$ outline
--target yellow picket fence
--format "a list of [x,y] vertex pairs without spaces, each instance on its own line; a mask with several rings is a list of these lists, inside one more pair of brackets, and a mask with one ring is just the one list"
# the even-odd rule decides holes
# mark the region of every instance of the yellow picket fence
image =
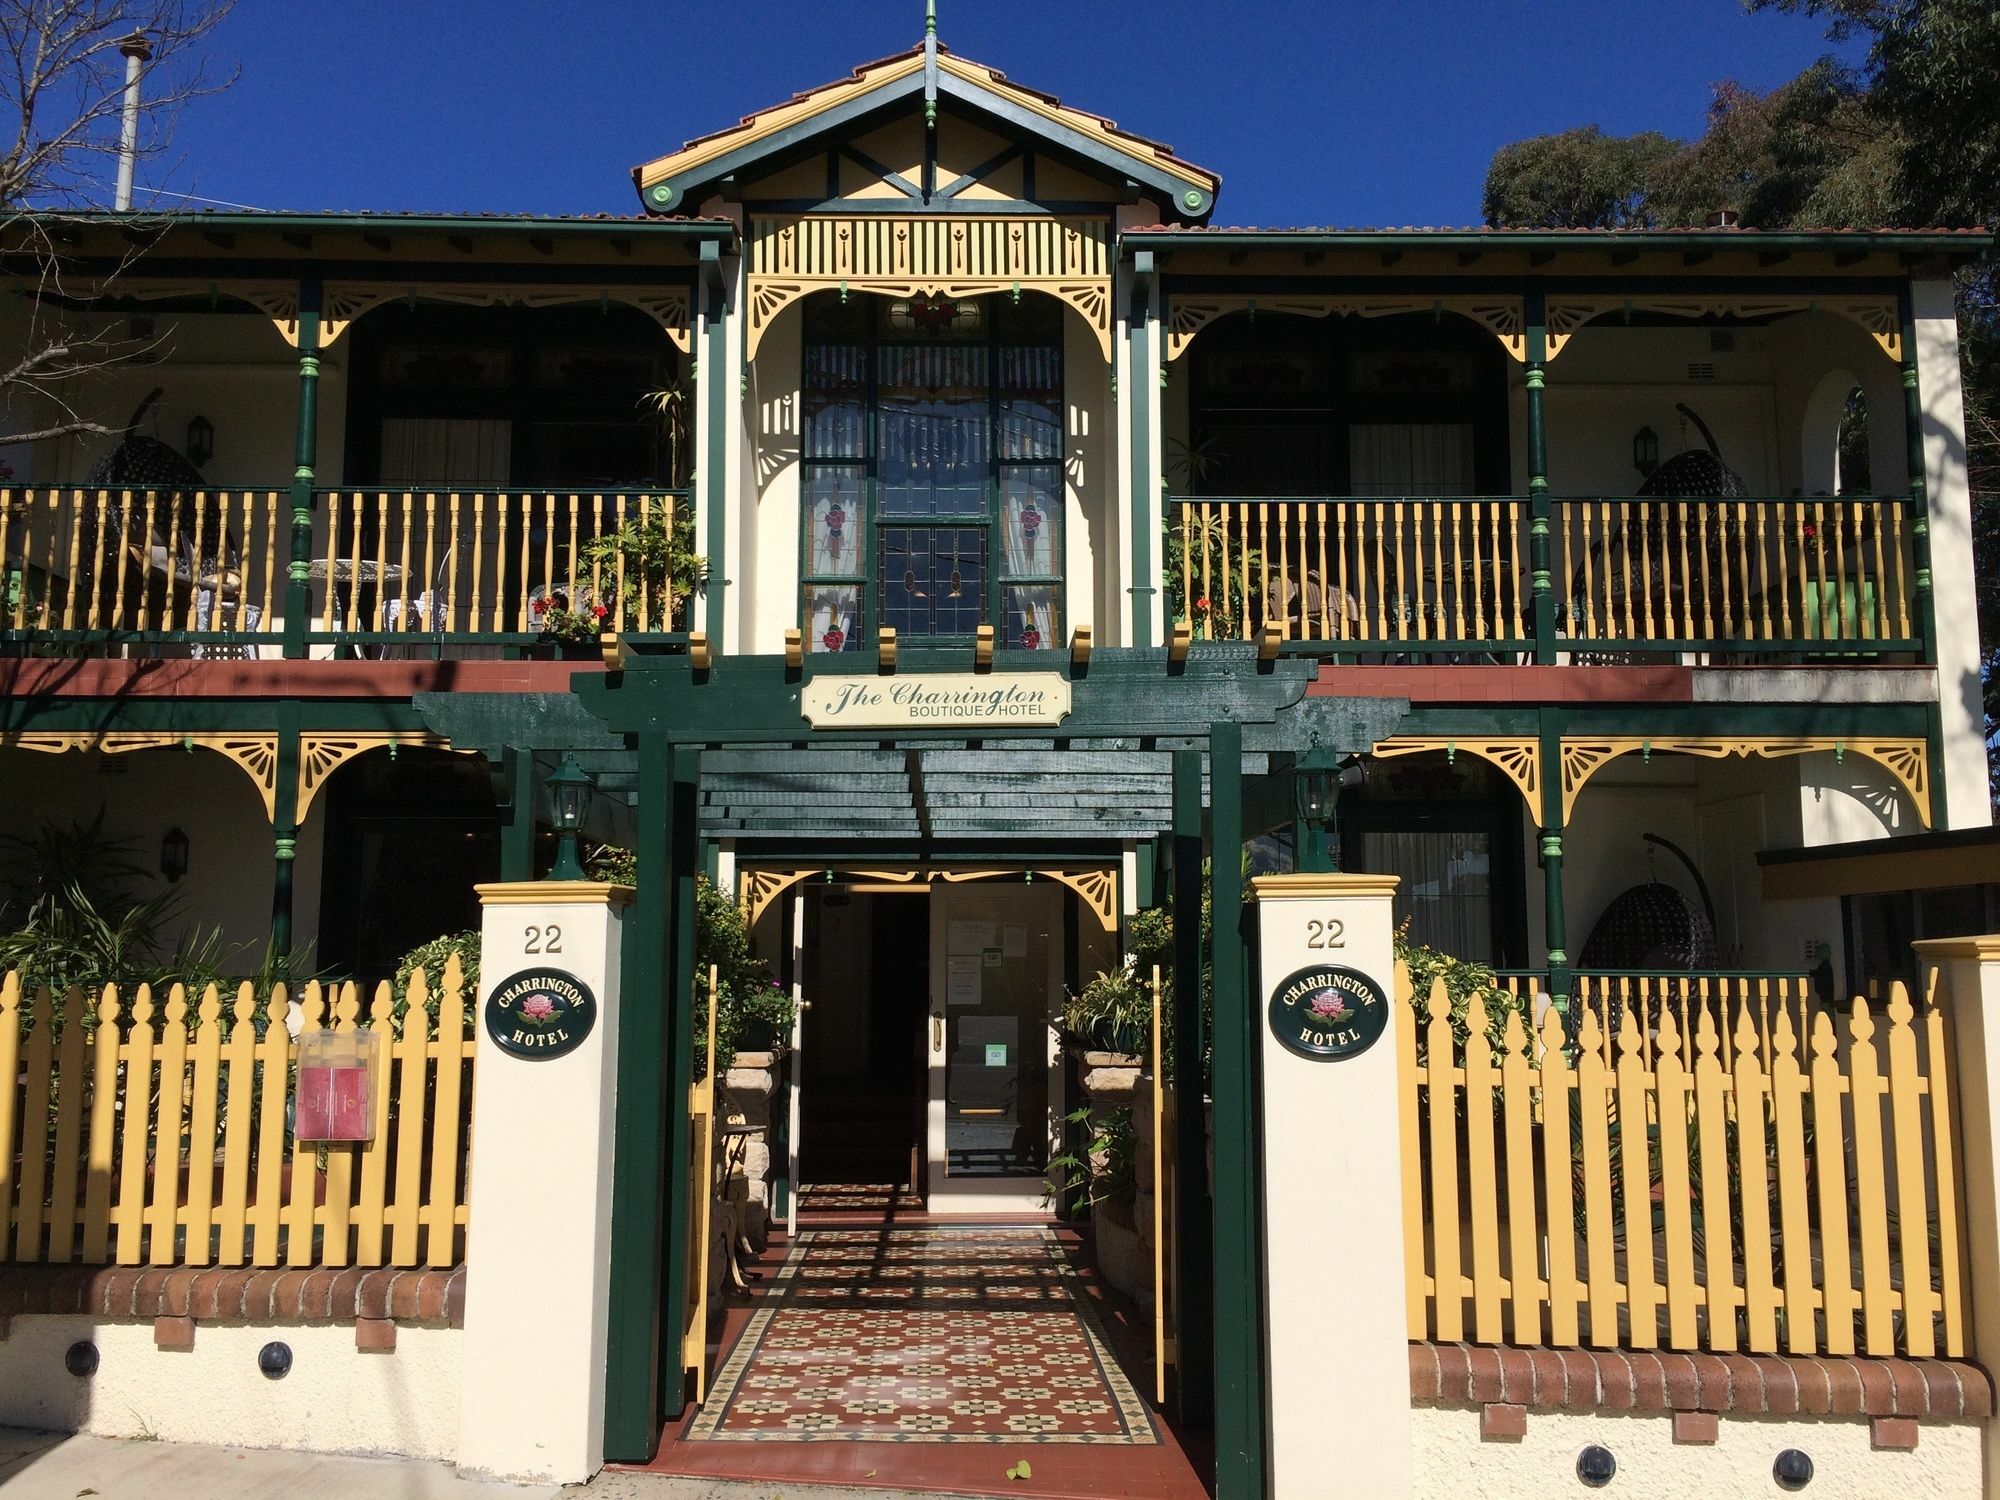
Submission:
[[1603,989],[1577,997],[1573,1032],[1552,1007],[1532,1029],[1520,1010],[1473,997],[1456,1031],[1441,981],[1419,1002],[1400,963],[1396,1012],[1410,1337],[1511,1345],[1963,1357],[1967,1304],[1944,1019],[1933,1003],[1919,1015],[1901,984],[1880,1010],[1859,998],[1842,1013],[1799,1005],[1790,991],[1618,1008],[1612,1037]]
[[[408,1010],[398,1024],[388,983],[377,986],[364,1019],[357,985],[307,983],[294,1009],[283,985],[261,1002],[248,982],[228,1002],[213,984],[192,998],[177,984],[160,999],[144,984],[127,998],[111,985],[91,1000],[72,988],[58,1013],[48,990],[25,995],[16,972],[0,983],[0,1255],[13,1261],[210,1266],[452,1266],[462,1259],[473,1040],[458,962],[453,958],[442,979],[433,1029],[422,971],[412,974]],[[291,1132],[299,1044],[287,1020],[301,1036],[366,1029],[373,1040],[372,1085],[373,1139],[364,1144],[299,1142]]]

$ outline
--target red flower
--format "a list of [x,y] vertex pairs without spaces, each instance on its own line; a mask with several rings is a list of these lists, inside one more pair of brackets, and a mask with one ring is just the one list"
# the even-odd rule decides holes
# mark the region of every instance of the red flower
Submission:
[[608,617],[610,612],[607,607],[600,604],[594,607],[592,612],[595,618],[602,620]]
[[1028,627],[1021,634],[1021,645],[1028,649],[1036,649],[1040,646],[1041,638],[1038,630],[1033,627]]
[[822,636],[822,643],[828,651],[837,652],[844,646],[845,637],[844,632],[836,626],[828,629]]
[[1200,612],[1207,613],[1211,608],[1211,601],[1206,595],[1198,598],[1194,601],[1193,608]]
[[545,597],[538,597],[531,602],[531,611],[538,616],[545,613],[549,606],[549,600]]

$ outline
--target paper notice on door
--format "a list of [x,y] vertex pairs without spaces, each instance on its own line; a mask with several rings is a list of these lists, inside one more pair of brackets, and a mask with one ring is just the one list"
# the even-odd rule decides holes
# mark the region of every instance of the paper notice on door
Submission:
[[1003,1068],[1008,1065],[1008,1047],[1004,1044],[987,1044],[984,1049],[986,1067],[994,1067]]
[[947,938],[947,953],[951,955],[976,954],[995,944],[995,925],[992,921],[954,920],[948,923]]
[[947,957],[947,991],[946,1000],[948,1006],[976,1006],[980,1004],[982,991],[982,960],[977,952],[969,954],[952,954]]
[[996,947],[988,947],[982,951],[983,966],[990,970],[997,970],[1001,968],[1003,963],[1002,949]]
[[1026,924],[1007,923],[1002,926],[1002,948],[1005,959],[1022,959],[1028,956],[1028,929]]

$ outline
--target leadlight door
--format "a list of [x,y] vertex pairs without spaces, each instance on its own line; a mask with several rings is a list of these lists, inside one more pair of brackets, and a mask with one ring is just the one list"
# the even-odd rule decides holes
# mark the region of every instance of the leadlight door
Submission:
[[996,623],[1002,644],[1031,647],[1054,643],[1060,635],[1063,411],[1060,307],[1045,300],[852,297],[846,304],[829,292],[807,301],[803,375],[804,627],[809,650],[860,650],[879,626],[891,626],[903,640],[968,641],[981,623]]

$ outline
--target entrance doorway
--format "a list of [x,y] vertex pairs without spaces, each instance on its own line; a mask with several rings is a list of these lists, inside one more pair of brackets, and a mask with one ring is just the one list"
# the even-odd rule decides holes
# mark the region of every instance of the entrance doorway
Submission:
[[921,1191],[930,919],[924,892],[858,892],[843,886],[812,886],[805,890],[800,948],[802,1010],[792,1082],[799,1091],[797,1181],[822,1189],[873,1187]]
[[909,886],[859,881],[805,884],[795,909],[795,964],[802,1004],[788,1076],[795,1100],[792,1173],[802,1209],[870,1207],[857,1192],[936,1215],[1034,1215],[1048,1212],[1046,1173],[1060,1146],[1064,1106],[1059,1033],[1065,966],[1064,889],[1054,884],[978,882]]

